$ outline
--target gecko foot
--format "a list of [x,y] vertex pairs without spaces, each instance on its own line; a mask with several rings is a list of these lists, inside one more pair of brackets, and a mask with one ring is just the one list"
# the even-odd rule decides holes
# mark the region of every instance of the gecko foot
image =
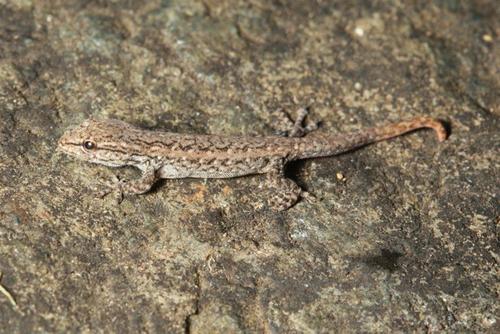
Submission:
[[268,201],[268,205],[274,210],[278,211],[282,211],[286,210],[294,205],[298,201],[300,197],[304,196],[304,198],[310,198],[311,195],[309,193],[305,193],[295,182],[285,177],[280,176],[278,177],[271,177],[268,184],[273,192]]
[[318,122],[309,122],[303,127],[303,123],[308,113],[308,110],[304,108],[299,108],[296,113],[296,118],[293,122],[288,114],[282,109],[278,109],[276,112],[280,119],[278,126],[278,131],[288,137],[301,137],[312,131],[316,130],[318,127]]
[[312,203],[316,200],[317,200],[316,196],[312,193],[301,189],[300,198],[301,198],[310,203]]
[[121,179],[118,176],[114,175],[111,181],[105,181],[105,189],[97,192],[97,197],[102,199],[103,198],[108,195],[112,193],[115,198],[115,200],[119,205],[122,201],[124,196],[124,190],[123,190],[127,180]]

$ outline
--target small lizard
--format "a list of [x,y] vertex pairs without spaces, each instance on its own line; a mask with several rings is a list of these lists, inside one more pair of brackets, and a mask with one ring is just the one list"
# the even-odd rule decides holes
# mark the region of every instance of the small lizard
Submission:
[[421,128],[432,128],[436,133],[439,141],[446,140],[447,132],[440,121],[426,117],[417,117],[413,119],[379,127],[375,127],[340,135],[315,134],[301,137],[306,132],[315,128],[315,126],[302,127],[302,122],[308,112],[301,108],[294,124],[290,121],[291,129],[288,137],[271,136],[265,137],[255,137],[183,134],[144,130],[118,120],[106,120],[88,119],[76,128],[66,131],[60,139],[58,145],[60,150],[85,161],[113,167],[133,166],[141,170],[142,178],[127,182],[116,179],[110,191],[106,191],[102,195],[115,191],[120,199],[126,194],[141,194],[148,191],[159,178],[229,178],[253,174],[267,174],[269,187],[276,189],[268,202],[270,206],[276,210],[285,210],[295,204],[301,195],[306,195],[299,186],[284,175],[284,167],[286,163],[296,160],[336,155],[375,142],[388,139]]

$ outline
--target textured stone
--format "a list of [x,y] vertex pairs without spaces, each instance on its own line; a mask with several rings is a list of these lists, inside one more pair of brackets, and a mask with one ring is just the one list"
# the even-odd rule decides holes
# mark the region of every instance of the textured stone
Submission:
[[[45,332],[393,332],[497,332],[498,197],[500,77],[498,6],[495,1],[442,1],[422,4],[397,1],[264,1],[258,0],[82,1],[0,1],[0,260],[1,284],[17,299],[17,309],[0,294],[0,329],[10,333]],[[176,180],[161,182],[150,195],[127,198],[119,207],[110,199],[94,199],[94,189],[117,170],[85,164],[55,153],[56,142],[64,130],[90,116],[118,118],[147,128],[192,133],[243,134],[271,134],[270,115],[280,106],[292,111],[301,106],[311,106],[311,117],[324,121],[319,131],[336,133],[424,114],[447,120],[452,131],[448,141],[438,144],[431,132],[420,132],[333,158],[297,163],[288,172],[318,200],[300,203],[286,213],[274,213],[254,205],[268,195],[258,187],[266,178],[253,177],[225,180]],[[134,170],[117,171],[126,177],[136,177]]]

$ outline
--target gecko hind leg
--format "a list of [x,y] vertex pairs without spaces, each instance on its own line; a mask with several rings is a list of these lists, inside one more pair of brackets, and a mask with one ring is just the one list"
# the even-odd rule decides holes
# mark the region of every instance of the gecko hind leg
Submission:
[[270,165],[268,167],[266,176],[267,178],[266,186],[273,192],[268,199],[268,204],[274,211],[284,211],[295,205],[300,198],[310,201],[315,198],[313,195],[305,191],[291,179],[286,177],[284,172],[286,160],[282,159],[276,159],[271,161]]
[[271,189],[272,193],[268,199],[268,205],[274,210],[278,211],[282,211],[286,210],[291,207],[299,200],[302,190],[295,182],[280,175],[275,175],[269,174],[268,179],[268,187]]
[[316,130],[318,127],[318,122],[308,122],[304,127],[303,124],[305,119],[309,112],[306,108],[299,108],[296,113],[296,118],[294,122],[287,113],[282,109],[277,110],[277,113],[279,113],[280,122],[279,127],[280,132],[285,133],[287,137],[301,137],[312,131]]

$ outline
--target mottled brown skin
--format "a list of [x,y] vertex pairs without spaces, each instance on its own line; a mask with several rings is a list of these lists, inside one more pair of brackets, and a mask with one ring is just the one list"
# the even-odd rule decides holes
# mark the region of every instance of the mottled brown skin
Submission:
[[[147,192],[159,178],[227,178],[253,174],[268,174],[269,184],[278,191],[269,201],[272,207],[278,210],[285,210],[294,204],[301,195],[301,189],[292,181],[284,177],[283,172],[286,163],[293,160],[336,155],[374,142],[391,138],[421,128],[432,128],[440,141],[446,140],[447,132],[439,121],[424,117],[418,117],[411,120],[336,136],[318,135],[310,135],[306,137],[232,137],[213,135],[205,135],[183,134],[143,130],[118,120],[103,120],[89,119],[76,128],[67,131],[59,141],[59,150],[83,160],[112,167],[132,166],[140,169],[144,175],[139,179],[125,183],[121,180],[114,185],[120,197],[124,194],[138,194]],[[304,112],[299,115],[301,121],[295,123],[292,134],[302,134],[300,123],[305,116]]]

